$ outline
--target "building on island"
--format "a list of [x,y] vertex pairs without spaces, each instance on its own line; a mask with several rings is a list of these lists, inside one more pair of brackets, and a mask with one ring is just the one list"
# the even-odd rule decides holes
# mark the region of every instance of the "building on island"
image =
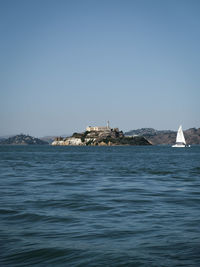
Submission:
[[106,146],[125,145],[145,145],[150,143],[143,138],[145,137],[128,137],[124,136],[123,131],[119,131],[119,129],[117,128],[111,128],[108,120],[107,126],[91,126],[87,127],[85,132],[79,133],[75,133],[70,137],[56,137],[52,144],[53,145],[58,146],[56,145],[67,146]]
[[90,132],[95,131],[100,132],[111,131],[110,125],[109,124],[109,120],[107,123],[107,126],[90,126],[86,127],[86,131]]
[[64,145],[71,146],[76,145],[74,146],[94,145],[111,145],[111,140],[115,140],[113,144],[115,144],[117,139],[122,138],[124,138],[124,134],[121,130],[120,132],[118,128],[111,128],[108,121],[106,126],[90,126],[86,127],[86,131],[82,133],[75,133],[70,137],[56,137],[54,141],[53,140],[52,145]]

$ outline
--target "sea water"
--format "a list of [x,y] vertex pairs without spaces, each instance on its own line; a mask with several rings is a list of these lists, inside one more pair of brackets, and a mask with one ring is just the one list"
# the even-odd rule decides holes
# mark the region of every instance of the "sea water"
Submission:
[[41,146],[0,146],[0,266],[166,266],[200,266],[200,146],[194,146],[190,148],[173,148],[166,146],[136,146],[114,147],[63,147]]

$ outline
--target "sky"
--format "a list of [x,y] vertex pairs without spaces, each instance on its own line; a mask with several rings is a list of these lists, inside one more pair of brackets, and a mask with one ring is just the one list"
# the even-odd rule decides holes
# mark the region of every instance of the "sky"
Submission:
[[177,130],[181,123],[184,129],[200,126],[200,0],[43,0],[0,0],[0,136],[23,133],[39,137],[50,135],[61,135],[84,131],[87,126],[104,126],[109,119],[111,127],[116,127],[124,131],[146,127]]

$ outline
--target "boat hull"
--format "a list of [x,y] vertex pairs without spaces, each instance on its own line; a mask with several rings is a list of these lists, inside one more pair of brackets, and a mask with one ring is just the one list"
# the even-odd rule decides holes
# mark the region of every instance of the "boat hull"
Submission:
[[186,145],[178,144],[176,144],[171,147],[186,147]]
[[172,147],[182,147],[180,148],[185,147],[192,147],[189,145],[185,145],[187,144],[183,145],[185,144],[174,144],[176,145],[172,145]]

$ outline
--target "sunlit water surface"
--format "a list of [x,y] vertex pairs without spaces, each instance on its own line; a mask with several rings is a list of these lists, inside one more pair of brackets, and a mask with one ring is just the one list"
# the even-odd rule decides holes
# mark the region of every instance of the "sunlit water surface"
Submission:
[[40,146],[0,146],[0,266],[130,266],[200,266],[200,146],[180,149],[162,146],[142,147],[62,147]]

